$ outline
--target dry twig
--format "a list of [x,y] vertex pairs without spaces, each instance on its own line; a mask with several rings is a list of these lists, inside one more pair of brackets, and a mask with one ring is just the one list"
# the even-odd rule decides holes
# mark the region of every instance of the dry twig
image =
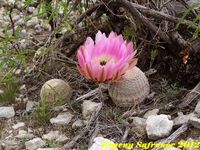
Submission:
[[[187,131],[188,127],[188,124],[184,124],[173,133],[168,137],[165,139],[161,139],[163,140],[156,141],[156,143],[167,143],[165,144],[173,142],[175,140],[182,134],[186,131]],[[151,150],[160,150],[163,148],[154,148]]]
[[95,122],[96,122],[97,119],[99,115],[101,108],[102,110],[103,104],[101,103],[102,104],[98,106],[96,110],[97,111],[93,113],[88,123],[84,129],[85,130],[81,131],[81,133],[73,138],[72,141],[71,141],[63,146],[64,149],[70,149],[75,145],[77,141],[85,136],[91,129],[91,125]]
[[187,94],[182,100],[182,102],[183,103],[179,104],[179,108],[185,108],[186,107],[192,102],[199,97],[200,97],[200,82],[194,87],[196,88],[192,89],[192,91]]

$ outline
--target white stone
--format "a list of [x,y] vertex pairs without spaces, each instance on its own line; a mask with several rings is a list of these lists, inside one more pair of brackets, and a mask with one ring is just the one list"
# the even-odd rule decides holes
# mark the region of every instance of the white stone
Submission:
[[92,114],[94,111],[95,113],[95,111],[100,104],[101,106],[101,103],[97,103],[90,100],[85,100],[82,105],[82,111],[83,117],[84,119],[88,119]]
[[[94,140],[94,141],[93,145],[87,150],[118,150],[118,148],[113,147],[114,143],[114,142],[108,139],[101,137],[96,137]],[[105,146],[104,144],[105,142]]]
[[36,149],[39,150],[62,150],[59,148],[38,148],[40,149]]
[[71,120],[73,117],[73,115],[69,112],[65,112],[67,113],[61,113],[55,118],[51,118],[50,121],[52,124],[59,125],[65,125],[69,124]]
[[27,90],[26,85],[24,83],[22,86],[21,85],[19,89],[21,93],[25,93]]
[[156,139],[165,137],[169,135],[172,129],[173,125],[173,121],[169,120],[169,117],[166,115],[160,114],[162,115],[150,116],[148,117],[146,121],[146,128],[147,134],[150,139]]
[[142,137],[142,136],[146,135],[146,128],[145,130],[146,126],[146,119],[138,117],[129,117],[130,121],[133,121],[131,122],[130,123],[131,127],[132,125],[132,130],[136,132],[135,133],[138,137]]
[[40,138],[36,137],[38,138],[35,138],[29,141],[25,142],[26,149],[31,150],[37,150],[37,149],[42,147],[45,146],[45,142]]
[[18,135],[14,136],[18,139],[25,139],[29,140],[35,137],[36,136],[30,133],[26,133],[28,132],[24,130],[19,130]]
[[28,7],[28,11],[29,13],[33,13],[35,11],[35,7]]
[[141,127],[145,128],[146,126],[146,119],[138,117],[131,117],[129,118],[133,121],[130,123],[137,127]]
[[14,24],[17,26],[25,25],[24,24],[25,22],[23,18],[21,18]]
[[31,19],[27,21],[27,27],[32,27],[38,24],[39,24],[39,19],[36,17],[32,17]]
[[15,130],[17,129],[25,126],[25,123],[23,122],[19,122],[11,127]]
[[190,125],[191,124],[196,128],[200,129],[200,119],[196,117],[191,117],[189,120]]
[[14,71],[15,76],[16,75],[20,75],[22,71],[20,70],[22,69],[18,69]]
[[66,82],[60,79],[52,79],[46,82],[45,82],[41,89],[40,94],[41,101],[42,100],[46,101],[46,104],[48,104],[52,106],[56,106],[61,105],[68,100],[70,100],[70,99],[72,95],[72,90],[68,82]]
[[179,116],[174,119],[173,120],[174,126],[181,125],[188,122],[191,117],[196,117],[197,115],[193,113],[192,113],[185,115],[181,112],[179,112],[178,115]]
[[72,125],[72,127],[73,129],[82,127],[83,125],[84,127],[84,123],[83,120],[79,119],[75,121]]
[[143,117],[146,119],[150,116],[153,115],[153,116],[158,115],[159,111],[159,109],[152,109],[154,110],[150,110],[145,113]]
[[15,0],[7,0],[7,4],[9,5],[13,5],[15,2]]
[[173,147],[171,148],[165,148],[162,150],[181,150],[181,149]]
[[32,101],[28,101],[26,104],[26,110],[27,112],[31,112],[33,109],[35,103]]
[[7,139],[9,140],[4,140],[2,144],[0,141],[1,146],[0,144],[0,150],[3,146],[3,149],[1,150],[14,150],[19,149],[19,143],[14,139]]
[[45,134],[42,136],[42,140],[43,139],[51,141],[57,139],[59,136],[59,131],[51,131],[47,134]]
[[3,94],[4,92],[4,91],[0,89],[0,94]]
[[15,116],[15,112],[13,107],[0,107],[0,118],[10,118]]
[[68,137],[62,134],[60,135],[59,136],[56,140],[56,142],[63,144],[64,144],[70,139]]
[[200,101],[199,101],[196,106],[195,108],[195,112],[199,114],[200,116]]

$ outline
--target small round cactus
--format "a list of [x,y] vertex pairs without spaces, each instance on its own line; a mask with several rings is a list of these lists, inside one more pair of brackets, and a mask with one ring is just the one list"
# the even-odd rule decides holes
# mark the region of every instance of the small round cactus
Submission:
[[117,106],[124,107],[129,107],[134,106],[140,103],[146,98],[150,91],[149,83],[147,78],[143,72],[137,67],[136,66],[126,72],[123,76],[121,81],[110,84],[109,88],[108,89],[109,94],[113,101]]
[[62,104],[71,98],[72,94],[72,90],[68,83],[60,79],[52,79],[46,82],[45,82],[41,89],[40,94],[41,100],[43,100],[45,101],[47,105],[56,106]]

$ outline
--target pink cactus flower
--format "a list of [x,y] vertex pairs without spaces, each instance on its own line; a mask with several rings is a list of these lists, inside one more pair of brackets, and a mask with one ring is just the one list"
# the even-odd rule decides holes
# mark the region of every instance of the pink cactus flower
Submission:
[[136,51],[134,51],[133,44],[132,42],[127,42],[127,41],[123,39],[122,35],[118,35],[114,32],[111,32],[107,38],[105,34],[106,33],[101,33],[99,30],[96,35],[95,42],[93,41],[91,37],[88,37],[86,41],[78,50],[77,54],[78,62],[78,66],[77,66],[79,71],[85,78],[94,80],[98,82],[107,82],[112,81],[110,82],[118,81],[127,70],[136,65],[138,59],[134,58]]

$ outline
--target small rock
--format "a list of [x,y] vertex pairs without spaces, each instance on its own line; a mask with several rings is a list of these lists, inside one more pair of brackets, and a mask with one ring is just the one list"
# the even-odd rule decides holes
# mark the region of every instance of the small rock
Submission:
[[19,44],[20,49],[25,50],[27,49],[29,42],[25,39],[21,39],[23,40],[18,41],[18,46]]
[[62,134],[60,135],[59,136],[56,140],[56,142],[60,143],[61,144],[65,144],[69,139],[69,138]]
[[40,93],[40,96],[41,100],[45,100],[47,104],[50,104],[52,106],[56,106],[61,105],[68,100],[70,100],[70,99],[72,95],[72,90],[69,84],[66,82],[60,79],[52,79],[48,81],[42,86]]
[[16,124],[11,127],[15,130],[17,129],[25,126],[25,123],[24,122],[20,122]]
[[199,114],[200,116],[200,101],[199,101],[196,106],[195,108],[195,112]]
[[146,135],[146,129],[145,131],[146,125],[146,119],[138,117],[132,117],[128,118],[132,120],[133,121],[129,124],[134,126],[130,129],[134,131],[137,137],[141,137],[145,135]]
[[82,105],[82,111],[83,117],[84,119],[88,119],[92,114],[94,111],[95,113],[95,111],[100,104],[101,106],[101,103],[97,103],[90,100],[85,100]]
[[0,94],[3,94],[4,92],[4,91],[0,89]]
[[18,69],[14,71],[15,76],[16,75],[20,75],[22,71],[20,70],[22,69]]
[[[94,141],[93,145],[87,150],[118,150],[118,148],[113,147],[114,143],[114,142],[108,139],[101,137],[96,137],[95,139],[94,137]],[[104,144],[105,142],[105,146]]]
[[135,126],[145,127],[144,128],[146,127],[146,119],[138,117],[130,117],[131,121],[132,120],[131,124],[132,124]]
[[33,13],[35,11],[35,7],[28,7],[28,10],[26,10],[30,13]]
[[51,141],[57,139],[59,136],[59,131],[51,131],[47,134],[44,134],[42,137],[42,139]]
[[150,139],[155,139],[162,138],[169,135],[172,129],[173,125],[173,121],[169,120],[169,117],[166,115],[161,114],[163,115],[150,116],[147,118],[146,123],[146,128],[147,134]]
[[189,120],[190,125],[191,124],[196,128],[200,129],[200,119],[196,117],[191,117]]
[[75,121],[72,125],[72,127],[73,129],[82,127],[83,125],[84,127],[84,123],[83,120],[79,119]]
[[15,116],[15,112],[13,107],[0,107],[0,118],[10,118]]
[[53,109],[53,111],[58,112],[62,111],[62,112],[67,109],[66,106],[62,105],[63,106],[55,106]]
[[34,138],[36,136],[30,133],[26,133],[28,132],[24,130],[19,130],[18,135],[14,136],[18,139],[24,139],[29,140]]
[[27,21],[27,27],[32,27],[38,24],[39,24],[39,19],[36,17],[32,17],[31,19]]
[[162,150],[181,150],[181,149],[173,147],[171,148],[165,148]]
[[25,24],[24,18],[21,18],[18,20],[17,21],[15,24],[17,26],[21,26]]
[[26,29],[22,29],[21,32],[21,33],[23,36],[27,36],[27,32]]
[[37,149],[42,147],[45,146],[45,142],[40,138],[35,138],[29,141],[25,142],[26,149],[31,150],[37,150]]
[[39,24],[37,24],[34,28],[36,32],[37,34],[38,32],[38,34],[42,32],[42,26]]
[[38,148],[40,149],[36,149],[39,150],[62,150],[59,148]]
[[179,116],[174,119],[173,120],[174,126],[182,125],[183,124],[188,122],[191,117],[196,117],[197,115],[193,113],[191,113],[187,115],[185,115],[181,112],[179,112],[178,115]]
[[150,116],[153,115],[153,116],[158,115],[159,111],[159,109],[152,109],[154,110],[150,110],[145,113],[143,117],[146,119]]
[[24,85],[20,86],[19,90],[20,90],[21,93],[25,93],[27,90],[25,83]]
[[69,124],[73,116],[70,112],[65,112],[67,113],[61,113],[55,118],[51,118],[50,121],[52,124],[59,125],[65,125]]
[[[2,143],[1,144],[4,150],[14,150],[19,149],[19,143],[15,140],[6,140]],[[1,145],[0,148],[1,150]]]
[[35,103],[32,101],[28,101],[26,104],[26,110],[27,112],[31,112],[33,109]]

